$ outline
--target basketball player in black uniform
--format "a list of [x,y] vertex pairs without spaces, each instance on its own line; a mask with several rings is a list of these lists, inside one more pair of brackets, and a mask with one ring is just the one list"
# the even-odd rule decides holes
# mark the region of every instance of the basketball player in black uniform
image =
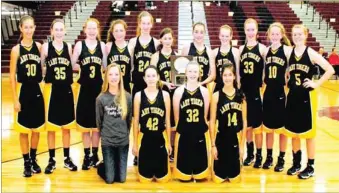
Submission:
[[146,84],[143,79],[144,71],[149,64],[150,64],[151,56],[155,53],[157,48],[159,44],[159,40],[153,38],[150,34],[151,29],[154,23],[154,20],[151,14],[146,11],[142,11],[138,16],[138,20],[137,35],[138,36],[131,39],[128,46],[132,53],[133,57],[133,64],[132,79],[133,85],[132,94],[134,98],[135,93],[146,88]]
[[[105,44],[100,41],[100,24],[98,20],[94,18],[88,18],[84,26],[84,31],[86,35],[86,39],[82,41],[77,42],[75,46],[72,58],[73,69],[79,70],[79,74],[77,82],[78,83],[76,111],[76,116],[77,130],[82,132],[82,136],[84,148],[84,156],[82,168],[84,170],[90,169],[90,166],[96,166],[96,164],[99,160],[98,155],[98,148],[100,137],[99,131],[96,125],[95,102],[97,97],[101,91],[103,81],[102,76],[102,71],[106,66],[107,57],[105,50]],[[92,156],[90,156],[91,147],[92,145]],[[90,135],[92,130],[92,136]]]
[[[292,26],[292,36],[295,46],[291,54],[288,70],[290,78],[288,82],[289,92],[287,96],[285,134],[290,137],[292,137],[293,161],[293,165],[287,172],[288,175],[295,175],[301,170],[301,159],[300,140],[301,138],[306,139],[308,160],[307,167],[297,175],[301,179],[308,179],[314,175],[315,140],[316,111],[317,101],[316,90],[322,83],[330,78],[334,73],[334,69],[324,58],[311,48],[305,45],[308,35],[308,29],[304,26],[300,24]],[[313,75],[312,70],[314,63],[318,65],[325,70],[324,75],[316,82],[311,79]]]
[[255,141],[257,150],[256,154],[256,158],[253,168],[260,168],[262,164],[262,157],[261,153],[262,143],[262,108],[262,103],[261,99],[260,88],[262,85],[262,81],[264,65],[264,55],[266,50],[265,46],[257,41],[258,24],[255,19],[250,18],[245,21],[244,28],[247,42],[239,48],[240,56],[240,79],[241,87],[245,95],[247,104],[247,120],[248,124],[247,135],[247,157],[244,161],[244,166],[248,166],[254,161],[254,157],[253,132],[255,135]]
[[41,55],[41,63],[46,65],[46,69],[44,94],[46,117],[46,129],[48,132],[49,162],[45,170],[45,174],[50,174],[54,171],[56,163],[54,159],[55,155],[55,131],[59,131],[62,130],[64,153],[64,167],[65,167],[72,171],[77,171],[77,166],[72,161],[69,154],[70,138],[70,129],[76,128],[73,93],[71,85],[73,82],[73,77],[72,66],[70,57],[72,53],[71,45],[63,41],[65,33],[65,26],[62,19],[55,19],[52,23],[51,30],[53,41],[43,44]]
[[201,23],[202,22],[198,22],[193,25],[193,42],[188,45],[184,46],[183,50],[181,55],[185,56],[189,55],[194,57],[192,58],[199,63],[201,77],[199,81],[201,82],[200,84],[206,87],[207,87],[208,83],[212,82],[215,78],[216,74],[215,65],[214,63],[215,61],[212,54],[212,50],[204,45],[204,36],[206,32],[206,29],[205,24]]
[[[134,101],[134,96],[136,92],[140,91],[146,88],[146,84],[143,79],[145,67],[149,66],[152,54],[154,54],[160,42],[155,38],[150,35],[151,29],[154,23],[154,18],[150,13],[146,11],[142,11],[138,16],[137,23],[138,21],[137,33],[137,37],[132,38],[129,42],[128,47],[133,58],[132,83],[133,83],[132,90],[132,98]],[[134,165],[137,165],[137,157],[134,160]]]
[[[134,100],[134,137],[133,154],[138,157],[138,174],[140,182],[150,182],[154,178],[159,182],[167,182],[170,178],[170,168],[168,156],[172,151],[169,143],[171,131],[170,124],[170,98],[169,93],[158,88],[160,79],[156,67],[150,65],[145,70],[145,74],[144,78],[147,85],[147,88],[136,93]],[[140,132],[139,129],[139,123],[140,125]]]
[[[174,41],[174,35],[172,29],[168,28],[164,28],[161,32],[160,34],[160,38],[161,44],[159,45],[156,53],[152,55],[151,61],[151,65],[152,65],[156,66],[158,70],[160,75],[160,79],[163,85],[164,85],[162,89],[170,93],[171,102],[172,100],[175,88],[176,88],[171,79],[171,56],[175,54],[172,48],[172,45]],[[175,124],[173,110],[172,101],[171,103],[171,111],[170,115],[171,125],[172,130],[171,141],[172,149],[174,149]],[[170,156],[170,162],[174,161],[174,151]]]
[[[39,84],[42,80],[42,69],[40,61],[40,54],[41,44],[32,39],[35,29],[35,24],[34,20],[31,16],[25,15],[20,20],[19,26],[21,34],[18,44],[13,47],[11,52],[10,67],[10,80],[14,102],[14,121],[13,126],[16,131],[20,133],[20,145],[24,161],[24,168],[23,177],[31,177],[32,173],[41,173],[41,169],[36,160],[36,153],[40,135],[40,131],[44,130],[45,123],[44,104],[42,92]],[[31,147],[29,153],[29,133],[31,133]]]
[[183,181],[198,180],[207,179],[210,174],[208,153],[210,150],[210,141],[207,122],[207,114],[209,107],[209,93],[207,88],[200,86],[198,79],[200,75],[199,65],[196,61],[192,61],[187,65],[186,72],[187,83],[177,88],[174,94],[173,103],[174,113],[177,127],[176,129],[177,133],[175,139],[175,146],[174,175],[175,178]]
[[108,53],[107,62],[107,64],[110,64],[115,63],[119,65],[121,69],[123,76],[124,87],[127,92],[131,93],[131,61],[132,63],[131,56],[131,52],[128,48],[128,43],[125,39],[127,27],[127,24],[122,20],[119,19],[117,20],[112,21],[110,28],[108,32],[106,48],[106,52]]
[[220,27],[219,32],[219,37],[221,44],[220,48],[215,48],[213,51],[213,56],[215,57],[216,73],[216,77],[214,81],[215,83],[214,91],[212,92],[215,92],[222,89],[223,87],[223,82],[221,74],[222,66],[225,64],[231,64],[235,66],[237,76],[237,80],[238,85],[240,85],[239,83],[240,79],[239,72],[239,49],[234,47],[232,47],[232,42],[231,42],[233,34],[233,31],[231,27],[227,25],[224,25]]
[[[221,89],[213,94],[211,105],[211,118],[209,123],[212,146],[212,155],[214,159],[213,170],[213,182],[220,183],[227,179],[231,182],[235,182],[239,180],[241,161],[246,135],[247,122],[246,117],[246,103],[242,92],[237,89],[235,66],[229,63],[223,65],[221,68],[222,77],[224,85]],[[218,127],[216,127],[216,120],[218,120]]]
[[267,158],[263,165],[263,169],[269,169],[272,165],[273,161],[272,150],[274,141],[274,133],[280,134],[279,137],[280,151],[276,166],[275,165],[274,171],[279,172],[284,170],[284,157],[286,149],[287,138],[282,133],[283,127],[285,126],[284,121],[286,96],[284,87],[286,84],[286,69],[288,65],[288,60],[292,50],[290,42],[286,36],[284,27],[280,22],[271,23],[267,33],[272,46],[267,49],[264,82],[266,86],[265,88],[263,100],[263,129],[266,133],[266,138]]

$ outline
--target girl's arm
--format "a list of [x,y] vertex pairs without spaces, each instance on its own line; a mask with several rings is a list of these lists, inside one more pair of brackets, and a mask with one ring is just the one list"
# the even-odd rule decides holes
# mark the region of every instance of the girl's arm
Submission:
[[168,155],[170,155],[172,151],[171,144],[170,145],[171,139],[171,127],[170,116],[171,112],[170,97],[168,92],[164,91],[162,91],[163,93],[165,103],[166,113],[166,122],[165,120],[166,124],[166,129],[168,141],[167,146],[168,144],[167,150],[168,148]]
[[138,156],[138,142],[139,124],[139,118],[140,100],[141,96],[140,91],[136,93],[134,99],[134,110],[133,133],[134,140],[133,147],[133,154],[136,156]]
[[18,96],[17,97],[16,86],[17,81],[16,79],[17,63],[19,55],[19,45],[17,45],[12,48],[10,56],[10,81],[12,92],[14,104],[14,109],[17,113],[18,112],[21,110],[21,107]]

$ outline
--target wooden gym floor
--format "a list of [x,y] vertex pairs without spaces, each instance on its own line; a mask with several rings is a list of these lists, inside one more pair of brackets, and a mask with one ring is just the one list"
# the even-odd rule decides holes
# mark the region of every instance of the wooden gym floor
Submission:
[[[286,170],[290,166],[292,161],[291,150],[291,140],[289,139],[285,160],[285,170],[281,173],[275,173],[272,169],[268,170],[258,169],[247,167],[242,168],[242,182],[235,184],[226,183],[220,184],[216,184],[211,181],[183,183],[173,180],[165,184],[152,183],[146,184],[142,184],[137,181],[136,174],[136,169],[132,164],[133,157],[130,150],[128,161],[128,169],[127,180],[125,184],[115,183],[108,186],[96,173],[96,169],[93,168],[88,171],[82,171],[81,167],[83,156],[83,149],[80,132],[71,131],[71,157],[80,169],[76,172],[72,172],[63,168],[63,155],[61,133],[57,133],[56,146],[56,152],[57,168],[52,175],[46,175],[43,173],[34,175],[30,178],[26,178],[22,177],[23,165],[23,161],[20,149],[18,133],[11,129],[13,110],[12,98],[8,75],[2,75],[1,89],[2,91],[2,116],[1,120],[2,146],[2,165],[1,169],[2,187],[2,192],[44,192],[48,191],[61,192],[114,192],[156,191],[167,192],[171,191],[184,192],[221,192],[225,191],[230,192],[338,192],[339,183],[339,80],[333,80],[326,82],[319,90],[319,99],[317,133],[316,142],[315,176],[307,180],[300,180],[295,176],[286,176]],[[38,149],[38,162],[44,172],[48,159],[47,137],[46,132],[42,132]],[[274,165],[276,162],[276,158],[278,154],[278,143],[276,142],[274,146]],[[306,155],[306,151],[303,151],[303,169],[307,161]],[[264,161],[266,156],[265,144],[264,143],[263,153]],[[302,150],[305,150],[305,143],[303,140],[302,145]]]

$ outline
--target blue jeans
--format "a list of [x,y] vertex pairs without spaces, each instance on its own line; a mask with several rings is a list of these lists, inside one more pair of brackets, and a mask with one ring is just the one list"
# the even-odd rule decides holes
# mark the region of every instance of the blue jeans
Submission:
[[125,182],[126,180],[127,166],[128,155],[129,145],[125,145],[127,146],[102,146],[102,150],[103,158],[105,169],[105,179],[106,183],[110,184],[114,182]]

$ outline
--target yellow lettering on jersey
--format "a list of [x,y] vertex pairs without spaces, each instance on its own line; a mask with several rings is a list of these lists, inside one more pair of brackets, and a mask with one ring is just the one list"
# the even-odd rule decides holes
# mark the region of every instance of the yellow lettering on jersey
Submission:
[[159,65],[159,69],[160,71],[167,67],[170,67],[171,62],[169,61],[165,62],[164,62]]
[[40,62],[40,56],[33,54],[28,54],[28,56],[29,60],[33,60],[37,62]]
[[193,98],[189,98],[192,100],[190,101],[192,105],[196,105],[202,107],[203,105],[203,101],[201,99]]
[[186,106],[190,105],[190,99],[186,99],[182,102],[181,107],[181,109],[185,108]]
[[141,51],[136,54],[135,55],[136,59],[141,58],[139,57],[144,57],[151,58],[152,55],[153,54],[147,51]]
[[289,71],[298,70],[300,70],[304,72],[308,73],[310,69],[309,66],[302,64],[291,64],[293,65],[289,66]]
[[89,64],[90,62],[90,57],[88,57],[84,58],[81,62],[81,63],[83,66]]
[[142,110],[141,117],[143,117],[149,114],[150,113],[150,109],[148,107],[143,109]]
[[224,59],[218,59],[217,62],[217,66],[221,66],[225,64],[233,64],[231,61],[226,58],[222,58]]
[[58,59],[58,63],[61,64],[65,64],[63,65],[69,66],[70,65],[70,61],[68,59],[61,57],[56,58]]
[[53,58],[47,62],[48,67],[49,66],[52,66],[58,64],[58,58]]
[[93,64],[94,63],[101,65],[102,59],[96,56],[91,56],[91,60]]
[[260,56],[257,55],[257,54],[249,52],[250,53],[246,53],[241,56],[241,62],[245,59],[249,58],[253,59],[257,62],[261,61],[260,60]]
[[197,56],[193,57],[193,60],[198,62],[200,64],[209,65],[209,60],[203,56]]
[[152,114],[156,114],[162,117],[164,116],[164,110],[160,108],[156,107],[151,107],[151,112]]
[[128,64],[130,61],[130,57],[129,57],[125,55],[120,55],[120,61],[123,61]]
[[220,110],[221,114],[223,114],[229,110],[230,108],[229,103],[224,105],[223,105]]
[[222,106],[220,110],[221,114],[223,114],[228,111],[232,109],[238,110],[241,111],[242,109],[242,105],[239,103],[235,102],[232,102],[228,103]]
[[28,60],[28,56],[25,54],[26,55],[22,55],[20,58],[20,64],[22,64]]
[[256,54],[252,53],[248,53],[248,57],[253,59],[257,62],[259,62],[260,61],[260,57]]
[[242,105],[236,102],[232,102],[230,103],[231,105],[231,109],[235,109],[241,111],[242,109]]
[[302,64],[296,64],[296,69],[299,70],[303,71],[307,73],[309,72],[309,66]]
[[267,63],[273,63],[277,64],[281,66],[284,66],[285,64],[285,60],[284,60],[279,57],[274,56],[272,57],[267,57],[266,62]]

